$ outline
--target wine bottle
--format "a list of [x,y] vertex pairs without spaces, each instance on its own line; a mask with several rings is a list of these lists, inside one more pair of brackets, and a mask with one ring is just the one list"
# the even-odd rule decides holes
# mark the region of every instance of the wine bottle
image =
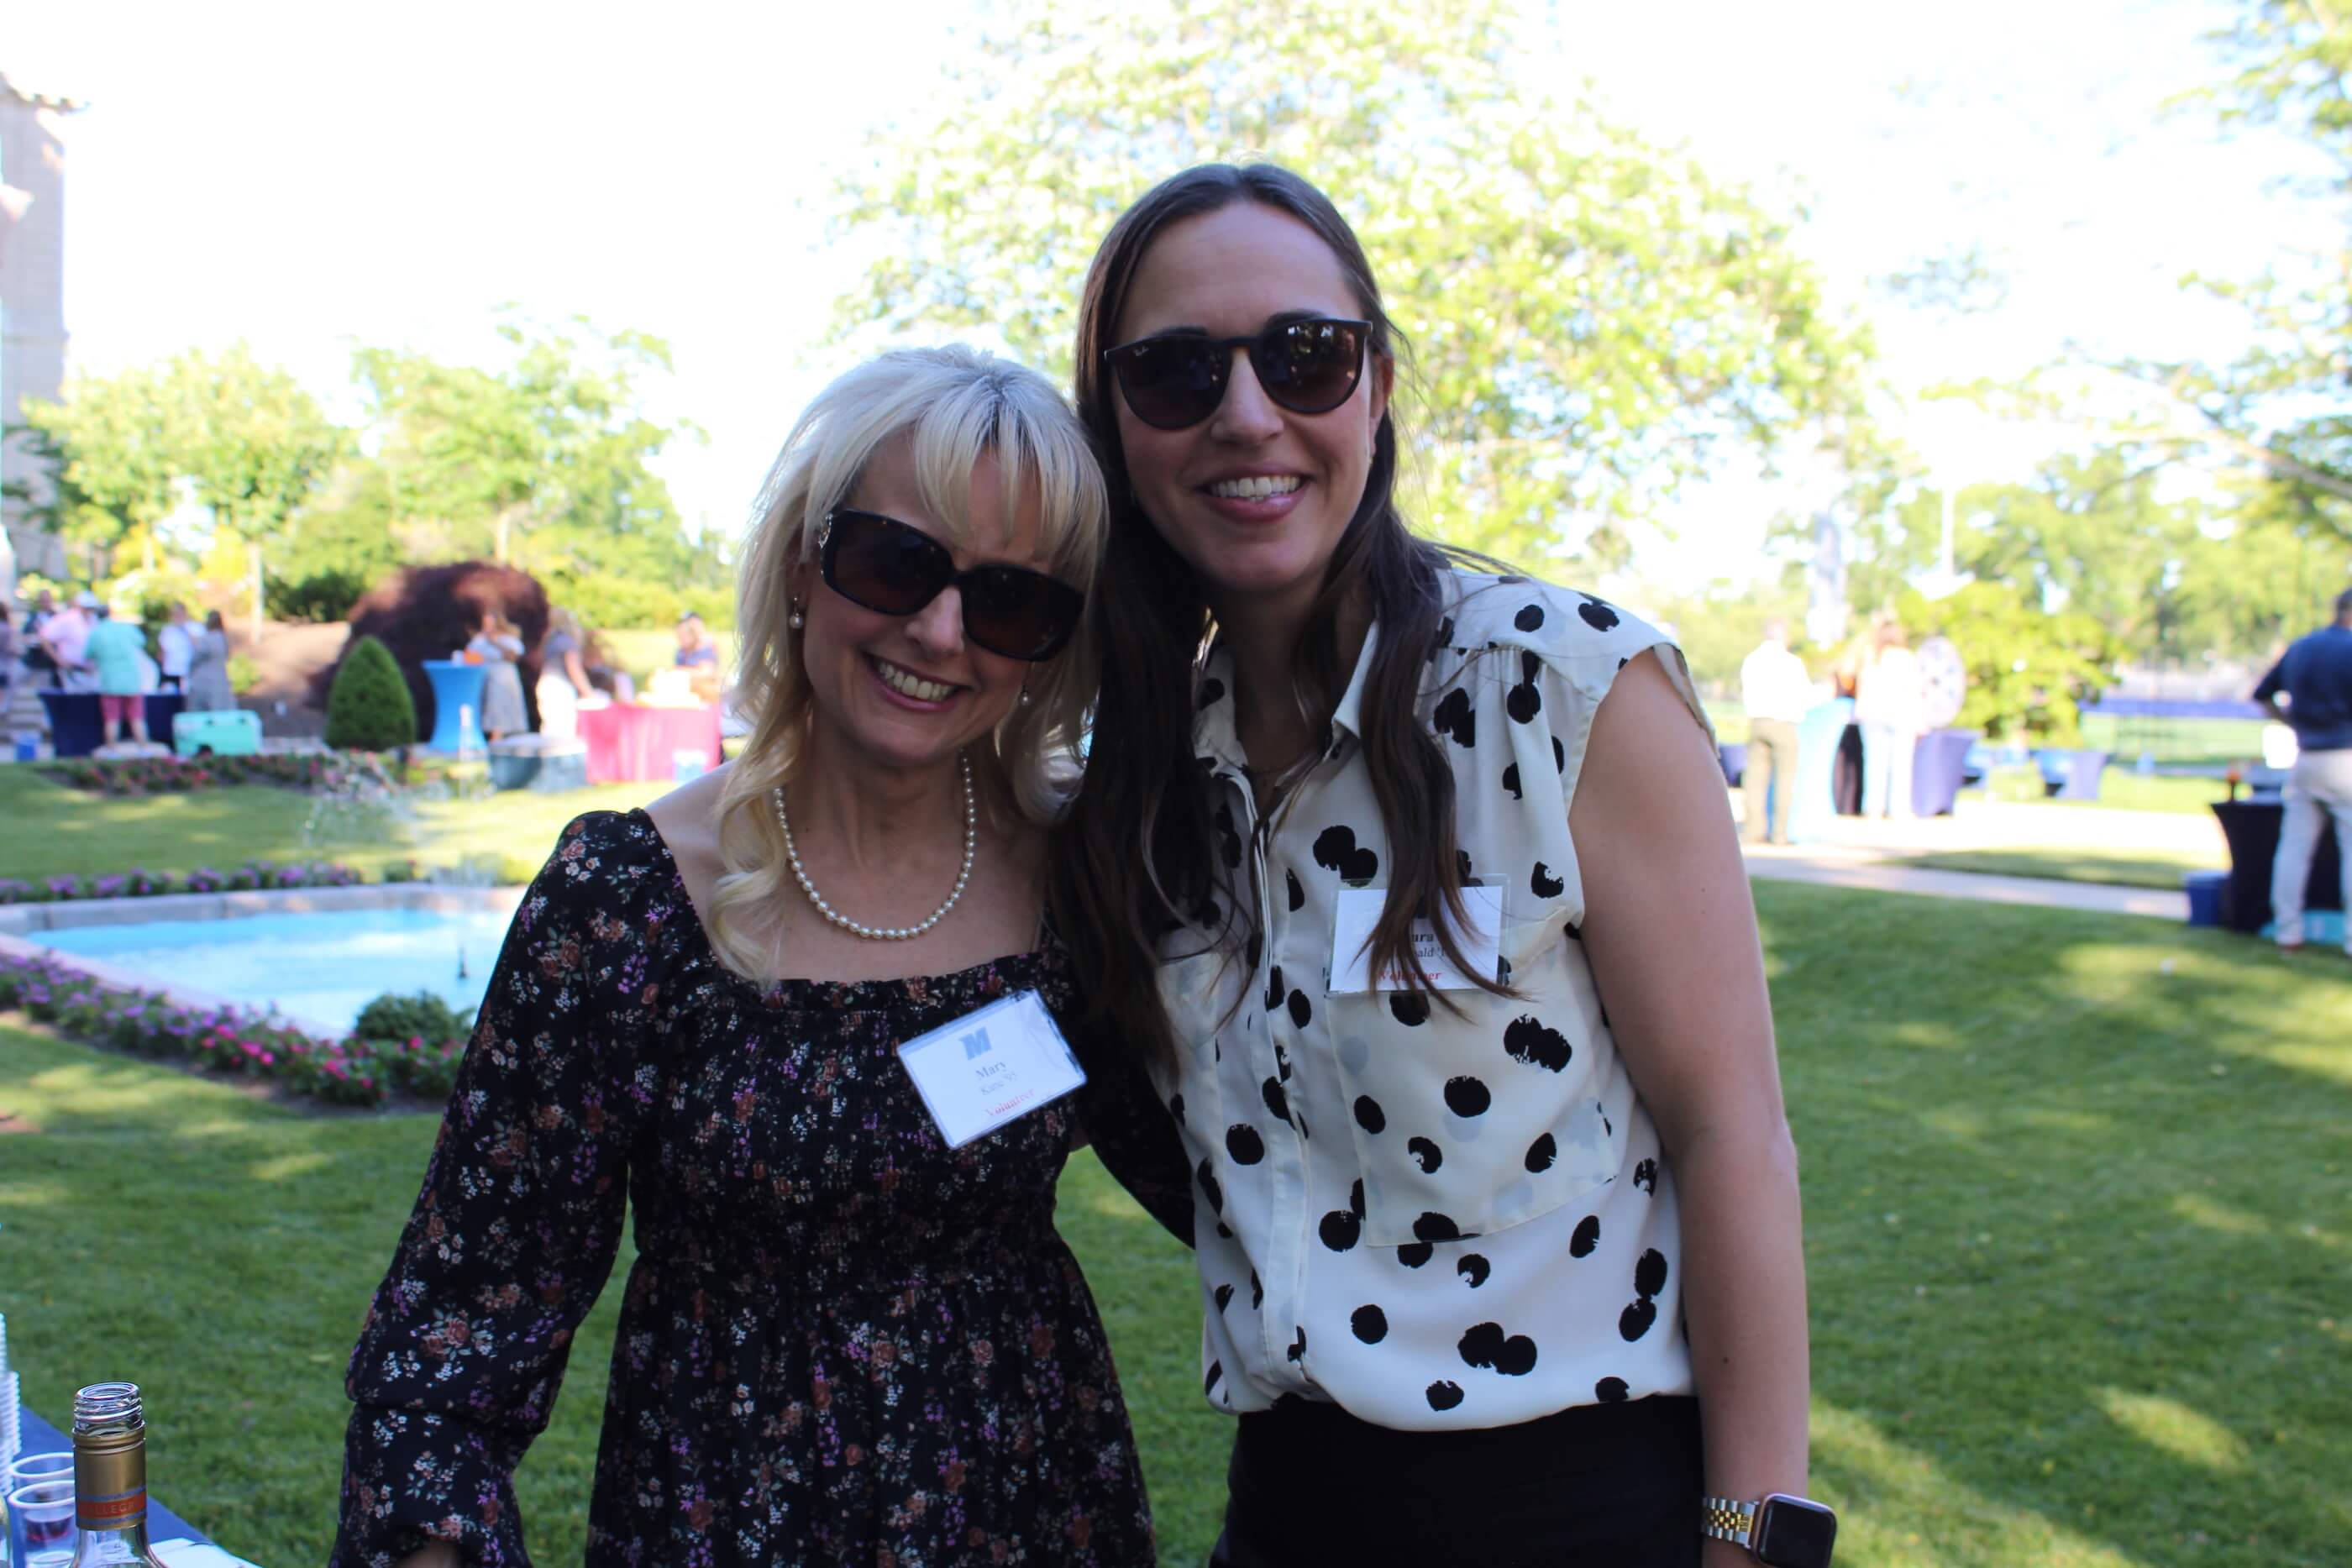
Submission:
[[148,1549],[143,1406],[139,1387],[128,1383],[100,1383],[79,1389],[73,1403],[72,1439],[75,1460],[75,1515],[77,1536],[70,1568],[93,1568],[122,1564],[163,1566]]

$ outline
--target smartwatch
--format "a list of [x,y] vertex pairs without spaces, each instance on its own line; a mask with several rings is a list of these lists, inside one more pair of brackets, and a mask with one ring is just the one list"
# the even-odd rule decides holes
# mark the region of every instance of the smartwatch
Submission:
[[1745,1546],[1757,1562],[1768,1568],[1830,1568],[1837,1522],[1835,1513],[1824,1504],[1791,1495],[1776,1493],[1751,1503],[1708,1496],[1701,1499],[1703,1535]]

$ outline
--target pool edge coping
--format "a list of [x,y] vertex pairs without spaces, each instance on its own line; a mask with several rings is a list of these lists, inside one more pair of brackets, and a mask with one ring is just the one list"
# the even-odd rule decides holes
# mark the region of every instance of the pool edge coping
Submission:
[[104,899],[57,900],[0,906],[0,937],[21,937],[28,933],[173,921],[229,919],[275,914],[410,909],[460,910],[512,907],[525,892],[523,886],[457,887],[425,882],[273,890],[247,890]]
[[[522,887],[456,888],[422,883],[69,901],[0,907],[0,956],[22,960],[44,960],[74,970],[110,988],[161,996],[172,1006],[273,1019],[322,1040],[343,1038],[349,1030],[324,1026],[320,1022],[165,981],[142,971],[60,950],[31,940],[26,933],[177,920],[230,919],[279,913],[349,912],[392,908],[473,909],[512,906],[526,890]],[[80,912],[84,918],[52,921],[33,916],[65,910]]]

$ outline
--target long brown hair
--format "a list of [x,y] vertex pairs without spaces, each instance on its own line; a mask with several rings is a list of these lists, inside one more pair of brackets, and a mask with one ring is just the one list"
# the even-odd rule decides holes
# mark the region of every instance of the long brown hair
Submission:
[[[1250,201],[1300,220],[1331,248],[1371,329],[1370,353],[1395,363],[1406,351],[1354,232],[1324,193],[1288,169],[1265,164],[1195,166],[1160,183],[1120,215],[1096,255],[1082,296],[1076,344],[1076,404],[1103,451],[1112,520],[1092,619],[1102,681],[1085,782],[1060,830],[1048,890],[1057,925],[1073,952],[1095,1021],[1115,1030],[1149,1061],[1171,1062],[1176,1044],[1156,986],[1158,938],[1185,926],[1231,951],[1255,953],[1260,940],[1245,898],[1228,899],[1230,926],[1213,926],[1215,844],[1211,805],[1193,751],[1196,667],[1211,613],[1197,577],[1139,509],[1127,478],[1111,380],[1103,365],[1137,268],[1169,225]],[[1443,907],[1436,935],[1457,973],[1474,973],[1454,936],[1468,921],[1460,889],[1453,776],[1444,754],[1417,719],[1422,675],[1444,616],[1443,580],[1453,553],[1412,535],[1393,499],[1399,444],[1392,405],[1380,421],[1363,496],[1338,544],[1293,653],[1294,690],[1315,734],[1324,733],[1352,672],[1340,663],[1341,611],[1361,597],[1381,632],[1360,708],[1365,764],[1391,846],[1391,884],[1368,949],[1374,973],[1395,967],[1416,992],[1430,989],[1411,938],[1412,922]]]

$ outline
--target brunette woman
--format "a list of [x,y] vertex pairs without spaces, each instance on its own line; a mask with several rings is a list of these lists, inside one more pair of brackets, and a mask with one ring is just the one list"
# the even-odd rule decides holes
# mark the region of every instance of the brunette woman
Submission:
[[1399,341],[1360,245],[1328,199],[1294,173],[1265,166],[1194,168],[1150,191],[1117,222],[1094,261],[1080,311],[1077,399],[1107,457],[1113,518],[1095,621],[1105,674],[1087,775],[1055,871],[1055,900],[1098,1007],[1149,1059],[1193,1164],[1206,1398],[1239,1417],[1220,1565],[1423,1562],[1722,1565],[1749,1559],[1732,1536],[1769,1532],[1783,1562],[1806,1564],[1834,1521],[1806,1501],[1808,1352],[1798,1195],[1753,911],[1709,730],[1679,653],[1654,629],[1593,596],[1484,570],[1411,535],[1395,502]]

